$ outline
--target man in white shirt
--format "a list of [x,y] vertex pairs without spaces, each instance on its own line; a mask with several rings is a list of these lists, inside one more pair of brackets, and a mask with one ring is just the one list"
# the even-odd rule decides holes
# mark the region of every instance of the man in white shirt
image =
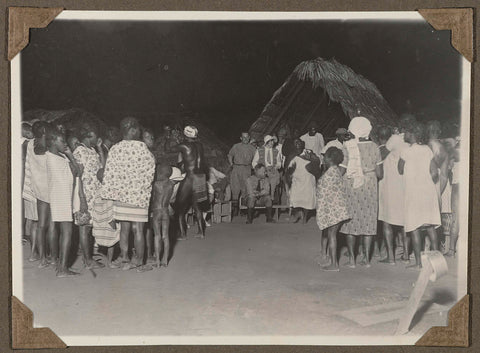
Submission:
[[309,128],[308,132],[300,137],[301,140],[305,142],[305,149],[307,149],[312,150],[321,160],[321,154],[325,144],[324,141],[323,135],[321,133],[317,132],[317,128],[316,124],[312,124]]
[[264,138],[264,146],[258,148],[254,156],[252,163],[253,169],[259,163],[260,163],[266,166],[267,175],[270,182],[270,188],[271,198],[274,199],[274,193],[276,188],[280,181],[280,177],[279,170],[282,166],[281,154],[277,149],[273,147],[275,142],[273,136],[267,135]]

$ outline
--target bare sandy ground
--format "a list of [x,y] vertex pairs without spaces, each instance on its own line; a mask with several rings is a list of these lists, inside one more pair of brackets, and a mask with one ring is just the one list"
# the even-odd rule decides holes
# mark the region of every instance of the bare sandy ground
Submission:
[[[285,223],[265,224],[263,214],[251,225],[244,225],[244,218],[238,218],[231,224],[216,224],[207,229],[207,238],[203,240],[193,238],[194,229],[190,229],[189,240],[177,243],[169,267],[144,273],[106,269],[96,270],[96,279],[85,269],[80,277],[57,279],[53,269],[39,269],[27,260],[29,249],[24,247],[24,302],[34,313],[36,326],[50,327],[58,335],[157,335],[219,336],[227,335],[392,335],[397,325],[396,320],[364,327],[340,315],[340,311],[407,300],[418,275],[416,270],[407,270],[401,262],[394,266],[374,262],[370,269],[359,266],[355,269],[343,267],[336,273],[322,272],[314,260],[318,252],[319,232],[313,218],[307,225]],[[455,260],[449,260],[449,274],[428,286],[422,306],[413,322],[412,333],[424,333],[430,326],[446,325],[447,311],[431,313],[427,310],[434,303],[451,306],[457,301]],[[74,267],[82,268],[78,260]]]

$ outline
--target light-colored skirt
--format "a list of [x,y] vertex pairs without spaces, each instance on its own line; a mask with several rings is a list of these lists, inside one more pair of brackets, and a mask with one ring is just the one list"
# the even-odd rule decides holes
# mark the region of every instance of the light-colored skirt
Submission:
[[145,223],[148,222],[148,208],[143,208],[118,201],[114,201],[113,210],[113,218],[118,221],[141,222]]
[[38,217],[37,204],[36,200],[30,200],[24,199],[24,212],[25,218],[29,220],[38,221]]

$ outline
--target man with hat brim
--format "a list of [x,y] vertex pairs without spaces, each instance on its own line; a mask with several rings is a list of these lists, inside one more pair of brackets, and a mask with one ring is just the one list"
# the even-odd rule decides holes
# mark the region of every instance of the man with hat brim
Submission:
[[258,148],[254,156],[252,163],[253,169],[259,163],[263,164],[266,168],[267,175],[270,183],[270,188],[271,198],[274,199],[274,193],[276,188],[280,181],[280,175],[279,170],[282,166],[282,160],[281,155],[278,150],[274,148],[275,138],[269,134],[264,137],[264,145]]
[[169,149],[167,152],[178,152],[180,156],[178,166],[185,173],[185,177],[180,183],[178,189],[174,206],[175,212],[178,219],[180,231],[180,236],[177,240],[186,240],[187,236],[186,232],[187,228],[185,217],[191,207],[195,212],[199,230],[198,238],[205,238],[205,223],[201,213],[208,210],[209,206],[208,198],[207,177],[207,167],[205,162],[203,146],[198,140],[198,129],[193,126],[186,126],[184,129],[185,141]]
[[256,151],[256,149],[251,143],[249,132],[242,132],[240,139],[242,141],[234,145],[230,150],[227,156],[232,169],[230,176],[230,184],[232,195],[232,210],[233,216],[238,216],[239,207],[238,202],[240,193],[244,197],[246,197],[246,180],[251,174],[251,164]]
[[331,147],[335,147],[341,150],[345,157],[346,150],[344,144],[344,142],[349,140],[350,138],[350,134],[346,128],[338,128],[336,131],[336,139],[328,142],[324,147],[322,150],[321,154],[324,155],[327,150]]

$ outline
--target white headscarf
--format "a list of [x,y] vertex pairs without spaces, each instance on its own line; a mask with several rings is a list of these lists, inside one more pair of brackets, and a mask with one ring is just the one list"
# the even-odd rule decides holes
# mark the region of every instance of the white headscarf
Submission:
[[364,117],[354,117],[351,121],[348,129],[355,137],[355,138],[345,142],[345,146],[348,152],[348,162],[346,176],[348,178],[353,179],[353,188],[357,188],[361,187],[364,183],[364,174],[362,168],[360,152],[358,147],[358,143],[360,138],[368,138],[372,129],[372,125],[368,119]]
[[184,135],[187,137],[192,138],[196,138],[198,135],[198,129],[196,127],[192,126],[186,126],[184,129]]

